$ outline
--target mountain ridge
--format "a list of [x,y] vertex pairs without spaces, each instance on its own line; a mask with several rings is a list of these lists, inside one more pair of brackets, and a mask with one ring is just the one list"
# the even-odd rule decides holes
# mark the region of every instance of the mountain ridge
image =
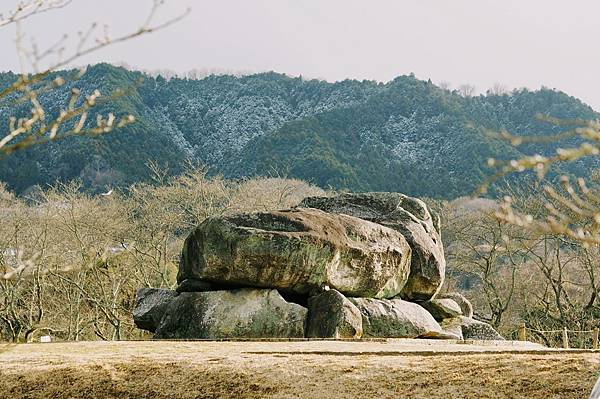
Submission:
[[[272,72],[243,76],[210,76],[199,80],[153,77],[105,64],[90,66],[81,79],[40,98],[53,114],[73,86],[86,93],[98,87],[105,94],[118,87],[128,87],[128,95],[100,108],[98,112],[133,113],[139,122],[121,131],[96,138],[74,138],[23,151],[0,161],[0,180],[19,193],[36,184],[45,185],[77,178],[91,191],[148,180],[151,174],[146,165],[151,160],[177,175],[189,163],[206,165],[212,173],[232,178],[276,174],[305,179],[322,187],[358,191],[400,191],[412,195],[448,198],[469,194],[492,172],[484,163],[491,157],[506,159],[534,152],[551,153],[557,146],[528,145],[518,149],[488,136],[485,131],[505,129],[519,135],[554,134],[566,129],[539,121],[534,116],[541,114],[563,119],[598,119],[599,114],[577,99],[561,92],[546,89],[513,91],[509,94],[465,97],[409,75],[386,82],[347,80],[334,83],[290,77]],[[27,113],[27,106],[13,107],[0,103],[0,127],[11,116]],[[597,166],[595,160],[585,160],[566,167],[565,172],[579,174]],[[0,72],[0,86],[5,87],[14,75]]]

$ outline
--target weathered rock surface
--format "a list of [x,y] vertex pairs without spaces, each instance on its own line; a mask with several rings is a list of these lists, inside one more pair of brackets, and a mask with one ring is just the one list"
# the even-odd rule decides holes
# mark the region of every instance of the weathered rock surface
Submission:
[[372,337],[406,338],[429,337],[434,338],[440,336],[443,332],[440,326],[430,314],[424,308],[417,304],[398,299],[394,299],[348,298],[361,311],[363,322],[363,337]]
[[362,319],[362,315],[360,311],[352,302],[339,292],[335,290],[328,290],[309,298],[308,305],[308,313],[306,335],[309,338],[361,338],[363,334]]
[[469,318],[473,318],[473,307],[470,301],[461,294],[457,292],[452,292],[450,293],[441,293],[436,296],[436,299],[450,299],[457,303],[461,307],[462,315]]
[[170,302],[176,295],[175,291],[165,289],[149,288],[142,288],[137,290],[136,295],[133,316],[134,322],[138,328],[154,332],[163,316]]
[[208,218],[185,241],[177,279],[177,290],[142,289],[138,291],[133,315],[137,326],[155,332],[155,338],[208,339],[235,338],[354,338],[369,337],[492,340],[503,339],[490,325],[473,319],[472,304],[460,293],[438,293],[444,280],[445,264],[439,221],[423,201],[397,193],[365,193],[306,198],[296,209]]
[[293,209],[295,210],[240,215],[207,219],[185,241],[178,277],[179,282],[190,279],[228,285],[276,288],[301,294],[308,294],[326,285],[350,296],[385,298],[394,297],[404,288],[410,271],[411,249],[401,233],[384,226],[350,216],[330,214],[316,209]]
[[186,339],[252,338],[299,338],[304,337],[304,332],[307,309],[297,304],[285,302],[277,290],[259,289],[249,289],[226,291],[200,292],[183,292],[170,301],[156,331],[155,338]]
[[436,321],[440,321],[444,319],[456,317],[462,315],[462,311],[460,307],[454,300],[447,298],[441,299],[433,299],[429,301],[421,303],[420,304],[433,316]]
[[459,316],[463,337],[466,340],[505,340],[492,326],[487,323],[463,316]]
[[378,223],[402,233],[412,248],[412,257],[410,275],[407,283],[402,291],[401,296],[405,299],[413,301],[426,301],[433,297],[442,285],[444,280],[446,266],[441,238],[439,218],[431,212],[423,201],[398,193],[373,192],[375,193],[348,193],[333,197],[311,197],[303,200],[299,206],[319,209],[332,213],[351,215],[363,219]]
[[591,393],[589,397],[589,399],[600,399],[600,377],[599,377],[595,384]]
[[463,340],[464,338],[462,331],[462,320],[458,316],[453,318],[448,318],[441,321],[440,325],[444,333],[448,336],[458,340]]

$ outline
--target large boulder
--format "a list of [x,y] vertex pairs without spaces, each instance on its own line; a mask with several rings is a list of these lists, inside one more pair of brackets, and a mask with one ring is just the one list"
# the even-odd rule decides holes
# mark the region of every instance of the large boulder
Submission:
[[459,316],[460,323],[462,331],[463,337],[466,340],[505,340],[490,324],[483,322],[470,318],[462,316]]
[[434,317],[435,320],[440,321],[444,319],[456,317],[462,315],[462,311],[460,306],[453,300],[448,298],[441,299],[433,299],[426,302],[419,303]]
[[155,338],[172,339],[211,339],[234,338],[304,338],[304,332],[307,309],[297,304],[286,302],[277,290],[259,289],[239,289],[228,291],[198,292],[183,292],[170,301],[156,330]]
[[459,305],[461,309],[462,315],[469,318],[473,318],[473,307],[470,301],[465,297],[461,294],[456,292],[451,292],[449,293],[439,293],[436,297],[436,299],[450,299]]
[[444,334],[440,326],[435,320],[424,308],[417,304],[398,299],[394,299],[350,298],[348,299],[361,311],[363,322],[363,337],[370,337],[403,338],[415,338],[419,337],[430,338],[437,338],[443,336]]
[[454,317],[452,318],[448,318],[441,321],[440,325],[443,331],[446,336],[453,337],[458,340],[463,340],[464,338],[462,331],[462,321],[460,317]]
[[411,249],[401,233],[384,226],[350,216],[330,214],[316,209],[296,209],[292,210],[211,218],[203,222],[185,241],[177,282],[182,282],[187,279],[204,281],[224,285],[274,288],[297,294],[310,294],[328,286],[350,296],[385,298],[394,297],[404,288],[410,269]]
[[361,312],[352,302],[339,292],[335,290],[327,290],[317,295],[310,297],[308,303],[308,313],[306,335],[309,338],[361,338],[363,333]]
[[142,288],[137,290],[133,312],[133,318],[135,325],[139,328],[153,332],[156,330],[170,302],[176,295],[175,291],[165,289],[149,288]]
[[433,298],[443,284],[446,266],[441,238],[439,217],[431,212],[427,206],[422,200],[397,193],[373,192],[375,193],[347,193],[332,197],[310,197],[303,200],[299,206],[319,209],[333,213],[350,215],[377,223],[393,229],[399,232],[406,238],[412,249],[412,257],[410,275],[408,281],[401,294],[403,298],[412,301],[425,301]]

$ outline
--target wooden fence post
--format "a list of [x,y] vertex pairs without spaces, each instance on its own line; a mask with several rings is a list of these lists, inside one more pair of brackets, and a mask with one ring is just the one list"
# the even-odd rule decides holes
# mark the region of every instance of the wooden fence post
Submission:
[[563,348],[568,349],[569,349],[569,344],[568,331],[566,327],[564,327],[563,330]]
[[592,349],[599,349],[599,336],[600,330],[597,326],[593,331],[592,342]]
[[519,327],[518,333],[518,337],[519,341],[525,341],[527,340],[526,335],[526,327],[525,322],[522,322]]

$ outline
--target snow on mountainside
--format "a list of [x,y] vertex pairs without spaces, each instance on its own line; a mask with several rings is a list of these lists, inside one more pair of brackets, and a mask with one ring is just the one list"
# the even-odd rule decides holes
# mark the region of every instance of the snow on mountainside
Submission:
[[[491,156],[505,158],[546,148],[532,146],[517,149],[486,136],[484,129],[507,129],[518,134],[551,134],[563,129],[534,119],[538,113],[564,118],[597,119],[597,113],[576,99],[552,90],[520,91],[505,95],[491,95],[466,98],[410,76],[400,77],[386,84],[369,81],[346,81],[335,83],[297,78],[271,73],[242,76],[211,76],[198,80],[152,77],[105,64],[90,67],[83,77],[41,98],[51,114],[67,101],[71,88],[77,87],[87,94],[97,87],[106,95],[118,87],[127,89],[127,95],[98,111],[135,114],[139,122],[121,131],[97,138],[76,138],[54,143],[18,153],[0,161],[0,178],[19,193],[36,184],[50,184],[57,180],[81,179],[88,189],[97,191],[107,186],[124,185],[149,178],[148,162],[153,161],[177,174],[189,162],[207,165],[212,172],[234,177],[276,174],[302,178],[323,186],[341,189],[402,191],[410,194],[449,198],[467,194],[489,174],[484,161]],[[0,126],[4,127],[8,117],[29,113],[27,105],[16,106],[6,101],[0,104]],[[573,166],[571,172],[576,173],[595,165],[593,160]],[[5,88],[16,76],[0,73],[0,85]]]

